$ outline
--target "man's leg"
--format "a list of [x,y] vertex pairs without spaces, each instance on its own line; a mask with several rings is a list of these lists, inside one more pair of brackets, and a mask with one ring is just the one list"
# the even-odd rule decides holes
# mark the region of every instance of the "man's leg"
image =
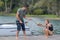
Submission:
[[25,25],[24,24],[20,25],[22,26],[22,30],[24,35],[24,39],[27,40],[26,35],[25,29]]
[[26,32],[24,30],[23,32],[24,36],[26,36]]
[[23,31],[24,37],[25,40],[27,40],[26,33],[27,32]]
[[16,31],[16,40],[18,40],[19,31]]
[[16,21],[17,27],[16,36],[16,40],[18,40],[19,31],[21,30],[21,26],[19,22],[20,21]]

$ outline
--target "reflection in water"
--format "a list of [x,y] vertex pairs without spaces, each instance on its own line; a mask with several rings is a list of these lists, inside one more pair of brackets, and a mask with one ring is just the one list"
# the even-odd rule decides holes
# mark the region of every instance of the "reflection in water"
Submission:
[[[36,35],[39,34],[43,34],[43,29],[45,28],[37,26],[37,23],[41,23],[44,24],[44,19],[35,17],[31,17],[32,20],[26,20],[26,19],[24,20],[29,22],[28,23],[26,26],[28,26],[30,29],[31,33]],[[0,23],[15,23],[16,19],[15,17],[11,17],[7,16],[9,17],[5,16],[0,16]],[[49,21],[53,24],[54,28],[54,34],[60,34],[60,29],[59,31],[60,27],[60,20],[51,20]]]

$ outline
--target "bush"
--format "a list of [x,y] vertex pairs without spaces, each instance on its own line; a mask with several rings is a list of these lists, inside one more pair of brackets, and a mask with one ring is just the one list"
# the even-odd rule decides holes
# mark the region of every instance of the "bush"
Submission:
[[43,15],[43,10],[41,9],[35,9],[33,12],[34,15]]
[[17,12],[18,8],[17,6],[16,8],[14,8],[12,12],[15,13]]

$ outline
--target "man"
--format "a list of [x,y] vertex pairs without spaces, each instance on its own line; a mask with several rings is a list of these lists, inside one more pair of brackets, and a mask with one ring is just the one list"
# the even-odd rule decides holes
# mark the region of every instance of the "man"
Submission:
[[[23,18],[26,18],[25,14],[27,13],[27,10],[29,6],[28,5],[24,5],[23,7],[18,9],[17,14],[16,14],[16,18],[17,18],[16,24],[17,24],[16,39],[18,40],[19,31],[21,30],[21,27],[24,34],[24,36],[26,36],[26,33],[25,33],[25,25],[24,25],[24,21]],[[25,37],[24,37],[25,38]]]

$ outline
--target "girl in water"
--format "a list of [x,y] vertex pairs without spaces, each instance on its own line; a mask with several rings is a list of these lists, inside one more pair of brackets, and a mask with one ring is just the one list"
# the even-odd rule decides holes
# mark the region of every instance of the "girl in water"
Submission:
[[49,38],[47,37],[53,34],[53,25],[49,23],[49,22],[48,18],[46,21],[45,19],[45,25],[39,24],[37,25],[40,26],[46,27],[44,31],[46,38]]

